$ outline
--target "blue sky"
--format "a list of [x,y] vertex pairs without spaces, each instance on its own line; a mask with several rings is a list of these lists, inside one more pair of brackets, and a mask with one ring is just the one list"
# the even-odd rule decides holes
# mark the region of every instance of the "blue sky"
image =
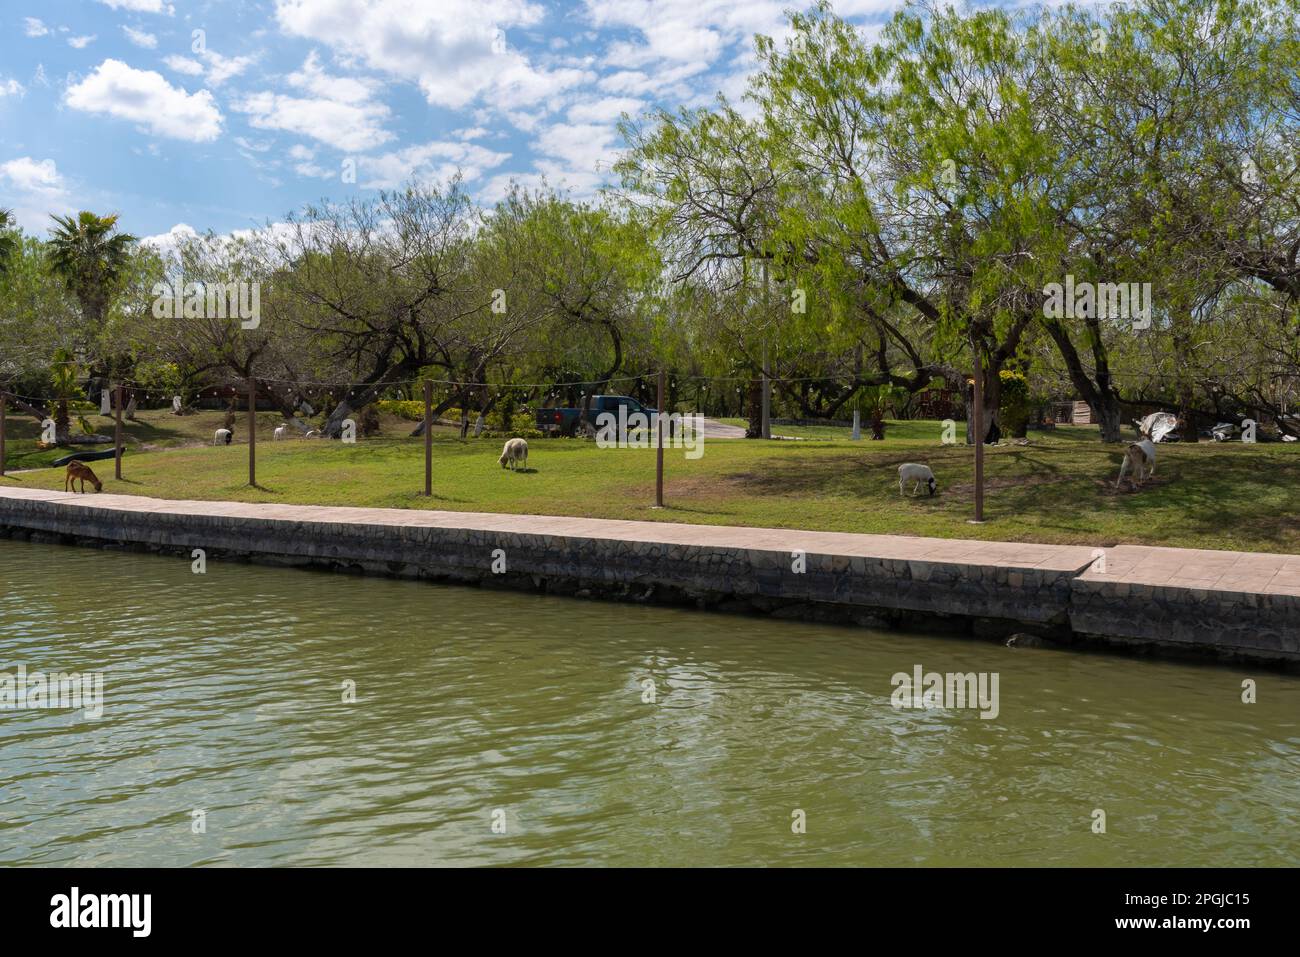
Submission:
[[[709,103],[720,90],[737,99],[753,66],[752,34],[785,35],[783,11],[793,0],[158,0],[5,0],[0,18],[0,208],[13,208],[24,229],[44,235],[51,212],[119,212],[124,228],[139,236],[159,236],[175,229],[226,232],[274,221],[307,202],[363,196],[414,178],[444,180],[459,168],[471,193],[483,203],[499,197],[512,178],[531,186],[542,180],[585,197],[600,185],[620,144],[614,125],[620,113]],[[900,0],[840,0],[835,9],[873,31]]]

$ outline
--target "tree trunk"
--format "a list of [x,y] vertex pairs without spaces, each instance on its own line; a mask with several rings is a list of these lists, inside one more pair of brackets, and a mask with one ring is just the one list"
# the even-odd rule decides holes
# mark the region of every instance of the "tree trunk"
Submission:
[[1118,397],[1111,393],[1100,396],[1096,404],[1090,404],[1099,422],[1101,433],[1101,440],[1105,443],[1117,443],[1123,441],[1122,430],[1122,411]]
[[872,440],[884,440],[885,436],[885,426],[882,412],[872,411],[870,419],[870,424],[872,431]]
[[[1000,377],[998,368],[983,368],[983,407],[982,424],[985,433],[981,438],[986,442],[995,425],[1000,429]],[[966,440],[968,445],[975,444],[975,407],[973,382],[967,384],[965,392],[966,428]]]
[[1099,423],[1102,443],[1116,443],[1124,440],[1121,432],[1122,414],[1119,396],[1112,384],[1107,353],[1101,340],[1100,328],[1091,326],[1092,332],[1094,363],[1097,369],[1095,381],[1085,369],[1066,328],[1059,320],[1044,320],[1044,325],[1057,346],[1066,366],[1070,379],[1078,394],[1089,406]]
[[68,445],[70,440],[70,422],[68,401],[62,398],[57,401],[54,419],[55,423],[55,441],[57,445]]

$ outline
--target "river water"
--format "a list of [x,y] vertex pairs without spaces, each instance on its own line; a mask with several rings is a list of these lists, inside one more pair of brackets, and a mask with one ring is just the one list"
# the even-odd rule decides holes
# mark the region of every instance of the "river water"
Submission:
[[[102,673],[102,710],[0,709],[0,865],[465,865],[514,863],[576,865],[1295,865],[1300,853],[1300,679],[1278,674],[759,619],[213,562],[199,576],[189,560],[0,540],[0,671],[16,690],[19,671]],[[997,709],[895,709],[892,675],[926,671],[998,674]],[[1256,681],[1256,704],[1241,701],[1246,679]]]

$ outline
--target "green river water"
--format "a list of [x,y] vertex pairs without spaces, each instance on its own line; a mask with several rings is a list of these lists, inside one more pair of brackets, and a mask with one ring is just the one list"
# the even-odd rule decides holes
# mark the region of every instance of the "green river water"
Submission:
[[[0,672],[102,672],[103,712],[0,709],[0,864],[77,865],[1294,865],[1300,855],[1300,679],[1273,673],[1049,650],[1008,649],[998,644],[215,562],[196,576],[189,560],[0,540]],[[986,719],[975,709],[894,709],[891,676],[927,671],[998,674],[998,714]],[[1241,702],[1245,679],[1257,682],[1257,704]],[[1096,810],[1105,812],[1105,833],[1093,833]]]

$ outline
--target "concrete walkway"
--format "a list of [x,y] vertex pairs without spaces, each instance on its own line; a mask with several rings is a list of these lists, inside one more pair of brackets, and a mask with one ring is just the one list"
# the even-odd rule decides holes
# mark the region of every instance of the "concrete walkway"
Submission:
[[703,434],[705,438],[728,439],[744,439],[747,431],[741,427],[722,422],[705,416],[703,420]]
[[246,503],[222,501],[168,500],[140,496],[66,493],[59,491],[0,487],[0,497],[121,511],[250,518],[276,521],[481,530],[518,534],[705,547],[786,551],[916,561],[953,561],[997,567],[1081,572],[1082,580],[1223,591],[1300,596],[1300,556],[1291,555],[1125,545],[1104,549],[1104,568],[1091,547],[764,528],[453,511]]

